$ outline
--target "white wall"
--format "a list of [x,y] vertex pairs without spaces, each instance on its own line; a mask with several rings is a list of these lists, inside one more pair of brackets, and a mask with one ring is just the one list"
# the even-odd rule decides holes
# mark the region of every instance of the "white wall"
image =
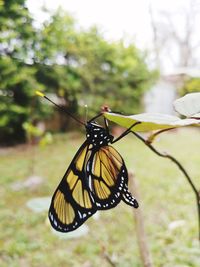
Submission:
[[176,88],[173,82],[168,81],[160,79],[146,94],[145,93],[144,100],[145,112],[156,113],[163,113],[173,115],[175,112],[173,108],[173,103],[176,98]]

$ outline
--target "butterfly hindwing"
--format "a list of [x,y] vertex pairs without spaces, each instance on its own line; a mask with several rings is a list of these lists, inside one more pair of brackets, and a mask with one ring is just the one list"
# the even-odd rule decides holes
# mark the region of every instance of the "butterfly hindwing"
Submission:
[[92,193],[93,198],[94,198],[97,209],[109,209],[115,207],[119,203],[122,198],[123,188],[128,182],[128,176],[126,167],[124,162],[120,154],[111,146],[107,145],[102,147],[98,150],[92,153],[88,161],[87,165],[87,169],[88,185]]
[[97,210],[90,193],[85,183],[86,179],[85,167],[87,159],[90,154],[89,146],[86,141],[81,147],[76,154],[69,167],[64,175],[53,196],[52,199],[49,211],[49,217],[52,227],[58,231],[64,232],[68,232],[76,229],[87,220],[90,216],[94,214]]

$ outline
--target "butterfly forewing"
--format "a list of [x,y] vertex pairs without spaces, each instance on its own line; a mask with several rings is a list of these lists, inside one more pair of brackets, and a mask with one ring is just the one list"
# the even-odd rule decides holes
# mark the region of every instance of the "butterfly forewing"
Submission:
[[86,176],[85,168],[87,160],[90,154],[89,145],[86,141],[81,147],[76,154],[59,185],[54,194],[52,200],[51,205],[49,211],[49,218],[52,226],[55,229],[62,232],[66,232],[74,230],[80,226],[86,220],[97,210],[87,186],[86,181],[87,181]]

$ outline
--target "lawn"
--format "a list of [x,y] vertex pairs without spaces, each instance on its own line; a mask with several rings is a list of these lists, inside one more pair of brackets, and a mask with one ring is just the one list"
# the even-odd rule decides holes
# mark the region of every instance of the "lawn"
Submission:
[[[79,238],[67,239],[60,238],[53,234],[47,220],[47,211],[36,213],[26,206],[26,202],[33,198],[51,196],[76,151],[84,140],[84,136],[78,133],[70,133],[63,135],[55,135],[54,143],[44,148],[22,146],[6,149],[0,149],[0,193],[1,197],[0,206],[0,267],[7,267],[62,267],[97,267],[102,266],[107,267],[111,266],[104,256],[103,250],[116,262],[116,266],[125,267],[140,267],[141,265],[135,232],[135,226],[132,208],[122,203],[112,210],[100,212],[98,221],[91,218],[85,223],[89,228],[88,234]],[[140,206],[144,216],[146,232],[150,249],[155,267],[199,267],[200,253],[198,239],[197,214],[194,195],[185,178],[175,165],[167,159],[159,158],[142,143],[133,136],[128,136],[114,145],[124,158],[128,169],[134,171],[138,182],[141,199]],[[183,163],[200,189],[200,158],[199,154],[200,140],[200,130],[184,129],[162,134],[156,141],[155,146],[162,151],[168,151]],[[26,187],[19,190],[13,190],[13,184],[25,181],[30,174],[30,167],[34,157],[34,173],[42,177],[44,182],[34,188]]]

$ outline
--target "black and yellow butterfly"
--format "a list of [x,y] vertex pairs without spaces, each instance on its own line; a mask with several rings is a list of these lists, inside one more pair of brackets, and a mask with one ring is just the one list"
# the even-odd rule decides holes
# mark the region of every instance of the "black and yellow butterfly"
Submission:
[[[138,203],[128,190],[128,173],[123,158],[113,147],[109,145],[117,141],[129,133],[132,126],[119,137],[115,141],[113,136],[109,132],[106,120],[104,118],[105,124],[105,128],[96,123],[95,119],[103,114],[99,114],[85,124],[81,122],[86,128],[86,140],[79,149],[73,159],[56,190],[52,198],[52,199],[49,211],[49,219],[52,226],[55,230],[62,232],[68,232],[76,229],[98,210],[104,210],[113,208],[122,200],[129,205],[135,208],[138,208]],[[44,97],[53,103],[50,99],[40,93],[39,95]],[[70,113],[69,115],[74,118]]]

